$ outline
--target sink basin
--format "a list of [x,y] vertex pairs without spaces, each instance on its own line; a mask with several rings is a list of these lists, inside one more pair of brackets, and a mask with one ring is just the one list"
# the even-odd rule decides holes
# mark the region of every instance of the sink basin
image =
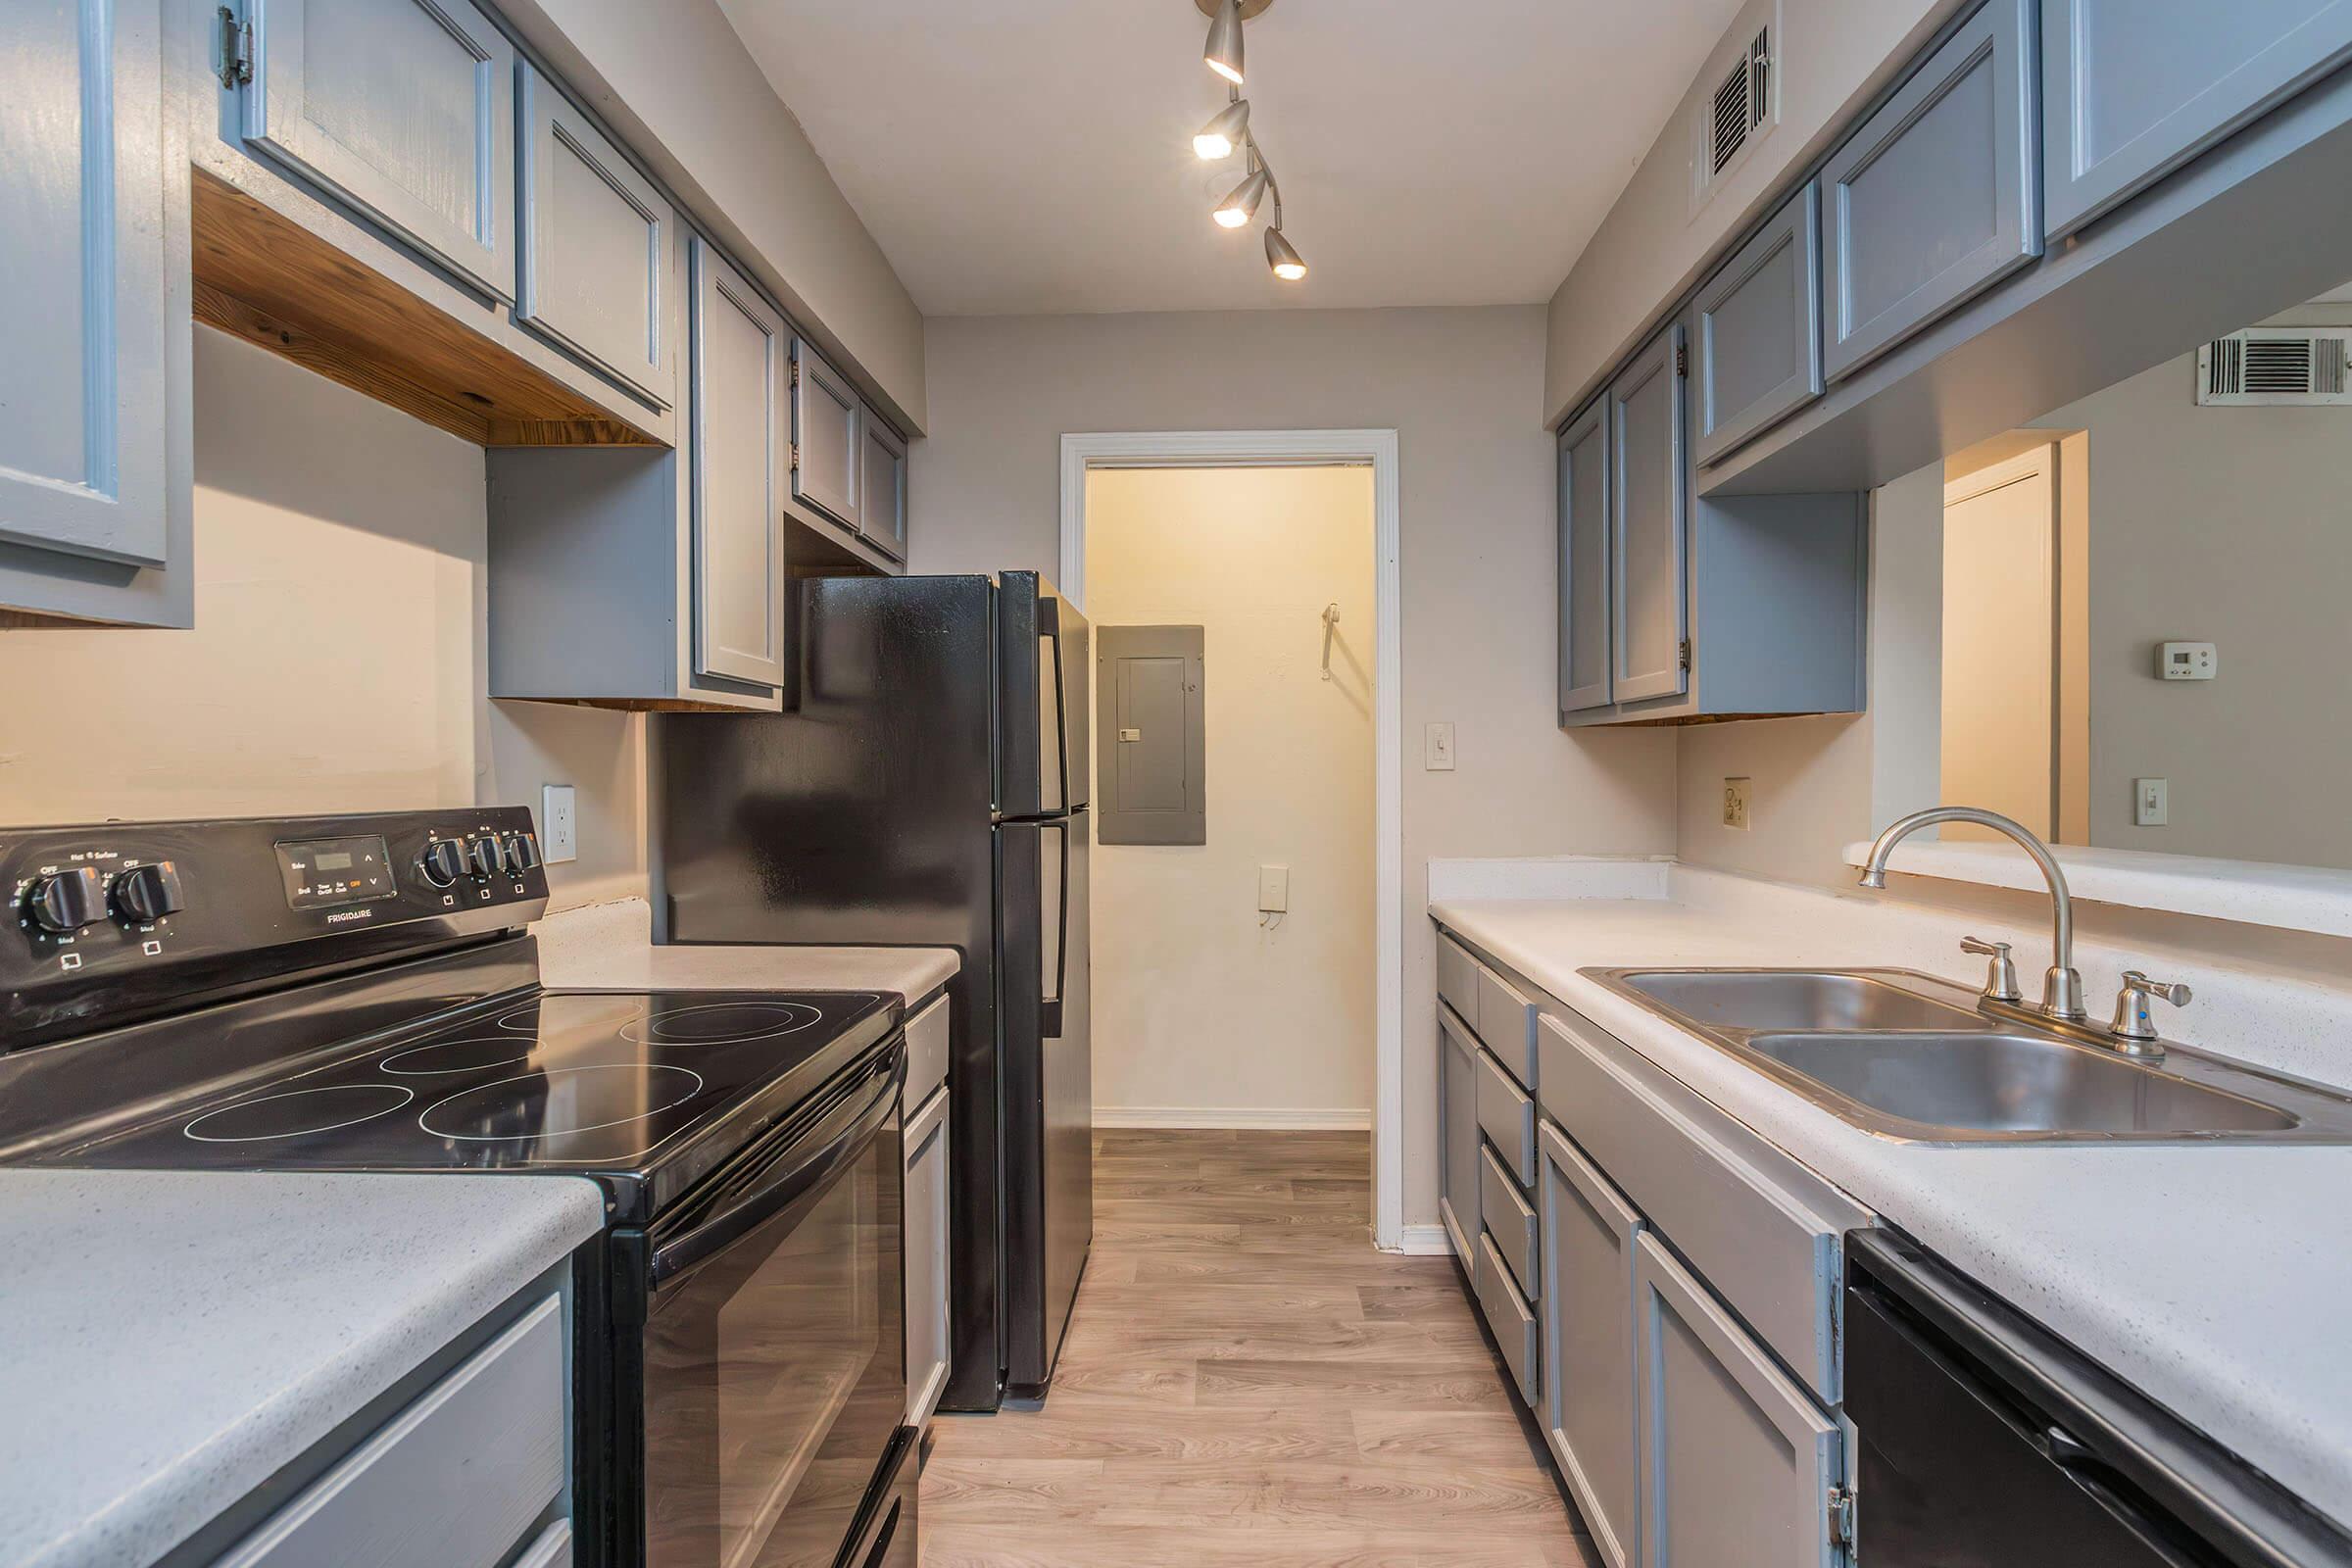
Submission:
[[1690,1024],[1753,1032],[1813,1031],[1959,1030],[1984,1027],[1984,1019],[1971,1008],[1937,1001],[1867,973],[1729,969],[1630,971],[1618,977],[1625,988]]
[[1960,1132],[2091,1136],[2191,1137],[2289,1131],[2300,1119],[2273,1106],[2068,1042],[2009,1032],[1935,1031],[1902,1034],[1834,1033],[1760,1034],[1746,1040],[1747,1049],[1860,1105],[1930,1128],[1934,1137]]

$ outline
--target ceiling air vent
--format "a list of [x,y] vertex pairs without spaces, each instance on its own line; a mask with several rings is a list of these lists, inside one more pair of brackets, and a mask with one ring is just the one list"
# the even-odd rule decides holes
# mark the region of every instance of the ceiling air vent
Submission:
[[2199,351],[2197,404],[2211,407],[2352,406],[2347,390],[2348,343],[2352,343],[2352,329],[2254,328],[2213,341]]
[[1692,153],[1692,215],[1703,209],[1716,187],[1733,172],[1778,121],[1773,49],[1777,0],[1755,0],[1747,8],[1700,78]]

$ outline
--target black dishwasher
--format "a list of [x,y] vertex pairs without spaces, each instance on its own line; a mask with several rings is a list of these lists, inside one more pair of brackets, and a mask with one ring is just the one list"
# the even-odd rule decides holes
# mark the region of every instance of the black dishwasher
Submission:
[[2286,1492],[1906,1238],[1887,1231],[1849,1234],[1845,1332],[1846,1410],[1858,1433],[1856,1557],[1871,1568],[2333,1568],[2352,1563],[2352,1541]]

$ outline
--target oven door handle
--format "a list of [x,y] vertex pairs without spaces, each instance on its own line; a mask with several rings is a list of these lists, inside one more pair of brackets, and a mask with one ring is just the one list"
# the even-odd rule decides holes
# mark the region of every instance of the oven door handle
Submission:
[[864,1094],[855,1085],[845,1094],[845,1102],[803,1141],[817,1145],[810,1152],[768,1174],[754,1189],[693,1228],[661,1243],[653,1251],[650,1268],[651,1284],[657,1290],[695,1270],[822,1186],[853,1158],[896,1111],[906,1073],[905,1052],[894,1051],[869,1070]]

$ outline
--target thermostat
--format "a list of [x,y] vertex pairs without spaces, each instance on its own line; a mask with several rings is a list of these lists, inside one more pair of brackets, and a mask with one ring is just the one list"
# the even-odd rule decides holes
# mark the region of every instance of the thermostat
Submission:
[[2218,670],[2217,645],[2207,642],[2167,642],[2161,645],[2159,677],[2168,681],[2215,680]]

